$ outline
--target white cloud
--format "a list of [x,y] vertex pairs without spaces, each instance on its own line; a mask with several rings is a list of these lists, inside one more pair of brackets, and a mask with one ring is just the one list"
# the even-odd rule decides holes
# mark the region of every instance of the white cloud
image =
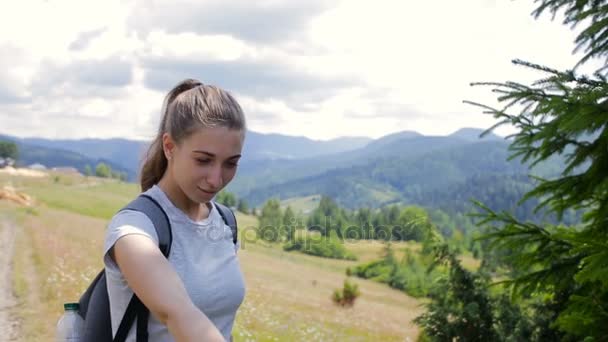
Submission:
[[535,5],[530,1],[498,1],[484,0],[417,2],[391,0],[334,2],[248,1],[225,2],[216,0],[171,2],[167,1],[29,1],[0,4],[0,132],[18,135],[57,137],[108,137],[149,138],[155,133],[164,93],[182,78],[193,77],[222,86],[236,94],[247,114],[250,128],[257,131],[301,135],[317,139],[356,135],[376,137],[402,130],[414,130],[427,134],[447,134],[465,126],[487,128],[495,121],[479,109],[462,103],[466,99],[492,104],[496,99],[488,88],[471,88],[468,83],[478,81],[534,80],[539,75],[510,64],[511,59],[520,58],[558,68],[572,67],[580,56],[572,56],[574,31],[546,17],[534,21],[530,14]]
[[191,32],[174,34],[168,34],[163,31],[152,31],[146,36],[145,43],[142,53],[147,57],[158,58],[178,58],[182,57],[221,60],[235,60],[244,55],[251,55],[255,53],[255,49],[241,41],[228,35],[208,35],[202,36]]
[[268,44],[276,44],[295,39],[301,38],[301,34],[306,31],[309,20],[330,6],[331,1],[325,0],[290,1],[261,0],[257,1],[243,0],[233,0],[229,1],[219,0],[160,0],[154,1],[143,0],[134,2],[135,8],[131,13],[127,21],[128,26],[140,35],[144,36],[156,30],[162,30],[172,34],[190,32],[202,35],[230,35],[242,40],[263,45]]

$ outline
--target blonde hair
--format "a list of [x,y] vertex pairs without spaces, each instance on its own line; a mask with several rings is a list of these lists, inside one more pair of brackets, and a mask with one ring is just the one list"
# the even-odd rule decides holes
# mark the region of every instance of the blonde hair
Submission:
[[166,170],[168,163],[163,150],[162,139],[164,133],[168,133],[178,145],[198,129],[212,127],[224,127],[237,130],[246,130],[246,124],[244,115],[240,106],[230,93],[216,86],[206,85],[194,79],[185,79],[178,84],[166,95],[163,105],[162,115],[157,135],[148,148],[140,174],[140,183],[142,192],[147,190],[160,181]]

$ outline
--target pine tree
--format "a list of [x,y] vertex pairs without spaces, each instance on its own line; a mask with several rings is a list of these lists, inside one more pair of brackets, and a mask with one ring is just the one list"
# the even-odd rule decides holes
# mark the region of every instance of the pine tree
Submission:
[[494,327],[493,312],[491,301],[487,288],[487,279],[464,269],[453,252],[449,251],[446,244],[437,247],[435,266],[442,265],[448,266],[449,274],[447,278],[441,278],[438,285],[433,289],[430,296],[432,300],[427,306],[427,312],[413,320],[424,328],[424,334],[435,341],[492,341],[499,340]]
[[16,143],[9,141],[0,141],[0,158],[10,158],[14,160],[18,160],[18,148]]
[[297,228],[297,219],[293,211],[290,206],[289,207],[288,205],[283,214],[283,220],[282,218],[283,223],[287,236],[287,241],[292,241],[294,237],[295,231]]
[[[521,199],[538,198],[540,202],[536,209],[545,209],[561,218],[568,210],[582,210],[584,214],[581,223],[574,226],[540,224],[519,221],[510,213],[493,211],[478,201],[480,224],[489,228],[491,232],[485,236],[496,250],[510,250],[508,262],[512,270],[510,279],[506,281],[517,298],[542,298],[543,303],[534,308],[537,316],[547,317],[549,326],[560,331],[561,339],[600,340],[608,335],[608,225],[608,84],[606,80],[608,52],[608,2],[595,0],[542,0],[533,14],[537,17],[546,12],[556,13],[564,11],[564,24],[583,28],[576,39],[576,51],[584,51],[584,55],[571,70],[561,71],[525,61],[515,60],[514,64],[542,72],[547,76],[529,85],[514,82],[473,84],[491,86],[504,106],[499,109],[472,102],[499,120],[486,134],[503,124],[511,124],[517,128],[510,145],[511,158],[521,158],[535,165],[555,155],[566,155],[566,166],[556,179],[537,179],[538,185]],[[578,71],[580,66],[593,59],[600,59],[603,65],[591,75],[581,75]]]
[[237,206],[237,210],[245,214],[248,214],[249,212],[249,207],[247,201],[243,199],[239,199],[238,202]]
[[99,163],[98,163],[95,169],[95,175],[98,177],[108,178],[110,177],[112,172],[111,167],[106,164],[102,162],[101,162]]
[[85,175],[88,176],[92,176],[92,170],[90,165],[88,164],[86,164],[84,170]]
[[334,200],[326,196],[323,196],[320,201],[318,206],[309,217],[306,224],[309,230],[319,231],[324,236],[329,236],[331,231],[336,231],[341,237],[343,232],[341,230],[345,225],[346,219],[343,212]]
[[259,226],[257,230],[258,237],[269,242],[278,242],[282,240],[285,235],[285,230],[283,224],[283,215],[280,207],[280,203],[278,199],[269,199],[264,205],[261,211],[259,222]]

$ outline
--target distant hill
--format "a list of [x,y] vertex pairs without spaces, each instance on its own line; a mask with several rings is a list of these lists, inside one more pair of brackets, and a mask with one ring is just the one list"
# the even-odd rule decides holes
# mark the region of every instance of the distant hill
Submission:
[[[467,174],[495,169],[507,172],[519,164],[506,162],[507,154],[506,144],[501,142],[474,143],[447,137],[424,137],[408,139],[407,144],[401,139],[385,146],[384,153],[376,153],[374,158],[369,158],[360,164],[340,165],[321,174],[299,178],[282,183],[257,187],[245,194],[239,194],[255,204],[273,196],[283,199],[287,198],[323,194],[333,197],[342,205],[353,208],[361,206],[377,207],[391,203],[408,201],[408,193],[417,191],[432,191],[466,179]],[[377,193],[385,194],[382,199],[378,198]],[[523,172],[522,166],[519,171]]]
[[503,140],[505,139],[492,133],[487,134],[483,138],[479,136],[486,130],[475,128],[462,128],[450,134],[449,136],[466,140],[470,141],[491,140]]
[[[496,205],[512,205],[532,183],[527,174],[532,173],[543,176],[555,175],[564,162],[556,158],[535,168],[532,172],[517,161],[507,161],[509,141],[492,134],[480,139],[483,129],[463,128],[447,136],[427,136],[411,131],[398,132],[377,139],[359,138],[340,138],[327,141],[316,141],[308,138],[248,132],[243,159],[240,164],[239,173],[227,189],[250,201],[250,205],[259,205],[269,198],[289,199],[324,194],[330,196],[343,206],[353,208],[365,206],[376,207],[394,203],[414,203],[448,210],[467,206],[469,198],[496,199]],[[24,163],[40,162],[49,166],[74,166],[82,171],[86,164],[95,165],[99,160],[107,161],[114,170],[127,170],[131,180],[135,180],[139,162],[148,143],[121,139],[54,140],[31,138],[20,139],[8,137],[23,144],[22,153]]]
[[0,140],[8,140],[16,143],[19,151],[18,166],[24,166],[39,163],[44,165],[49,168],[56,167],[74,167],[84,174],[86,165],[90,166],[93,172],[95,167],[98,163],[102,162],[110,166],[113,171],[126,172],[128,179],[135,180],[135,173],[121,165],[118,164],[111,160],[100,158],[91,158],[79,153],[62,149],[51,147],[47,147],[35,144],[30,144],[24,139],[2,135],[0,135]]
[[56,140],[36,138],[24,138],[20,141],[29,145],[71,151],[94,160],[104,160],[109,161],[114,165],[128,171],[134,180],[138,171],[140,163],[146,150],[148,143],[143,141],[130,140],[124,139],[89,139],[67,140]]
[[[324,141],[319,141],[301,137],[295,137],[277,134],[264,134],[248,131],[243,154],[246,161],[259,161],[280,160],[287,159],[292,160],[344,152],[357,149],[369,143],[372,139],[364,137],[345,137]],[[0,138],[16,141],[27,145],[64,150],[78,153],[89,159],[97,160],[101,159],[109,161],[115,165],[119,165],[121,169],[127,169],[134,177],[139,172],[140,164],[150,142],[115,138],[111,139],[62,139],[58,140],[39,138],[21,138],[0,134]]]
[[377,160],[389,158],[411,158],[428,152],[470,143],[468,140],[446,136],[424,136],[414,132],[404,132],[386,136],[375,140],[363,147],[355,150],[303,159],[289,160],[268,160],[250,161],[246,160],[241,163],[238,176],[230,185],[230,190],[242,195],[259,188],[279,184],[298,179],[317,176],[331,170],[356,166],[373,164]]
[[[363,144],[366,140],[359,140],[360,147],[331,153],[331,149],[327,147],[323,153],[317,151],[313,157],[306,157],[306,153],[297,158],[287,158],[289,153],[281,154],[277,152],[281,148],[285,150],[293,147],[288,143],[289,139],[285,140],[284,146],[273,146],[269,143],[265,148],[271,148],[276,158],[263,158],[269,154],[259,153],[252,157],[245,157],[240,164],[238,177],[230,184],[230,190],[240,194],[244,194],[255,189],[287,182],[293,180],[321,175],[326,171],[360,165],[372,164],[377,160],[396,157],[401,158],[410,158],[436,150],[468,144],[472,142],[498,141],[506,143],[504,139],[494,134],[489,134],[480,140],[479,135],[485,130],[474,128],[463,128],[447,136],[425,136],[419,133],[411,131],[406,131],[390,134]],[[247,138],[245,156],[254,152],[256,146],[254,141],[263,141],[269,137],[257,139],[253,134],[254,139]],[[341,141],[347,141],[352,138],[338,138],[325,144],[336,144]]]
[[[402,154],[385,155],[374,159],[370,159],[367,163],[336,168],[317,175],[295,179],[283,183],[257,187],[242,195],[253,205],[258,205],[270,197],[284,199],[322,194],[332,197],[343,206],[353,209],[360,207],[379,207],[393,203],[410,204],[418,204],[454,212],[462,212],[464,208],[470,208],[470,198],[484,199],[498,210],[513,207],[522,194],[531,189],[533,182],[527,175],[531,173],[545,177],[552,177],[558,172],[563,164],[561,159],[555,158],[530,170],[517,160],[508,161],[508,143],[497,139],[463,143],[463,140],[447,137],[421,137],[410,140],[410,146],[419,146],[422,151],[418,153],[402,150]],[[532,202],[521,215],[528,217],[532,214]]]
[[324,141],[314,140],[304,137],[297,137],[278,134],[265,134],[248,131],[244,148],[243,155],[245,160],[279,160],[284,159],[293,160],[344,152],[357,149],[362,147],[369,143],[373,139],[365,137],[345,137]]
[[400,140],[406,139],[423,137],[423,135],[417,132],[413,131],[403,131],[386,135],[369,143],[366,147],[375,149],[394,142]]

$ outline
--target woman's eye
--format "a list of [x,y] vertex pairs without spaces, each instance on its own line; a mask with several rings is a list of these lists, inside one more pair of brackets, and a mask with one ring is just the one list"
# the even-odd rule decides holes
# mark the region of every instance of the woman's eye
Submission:
[[234,162],[230,162],[226,163],[227,167],[230,168],[236,168],[238,165],[238,163]]
[[197,162],[200,164],[207,164],[211,161],[208,159],[197,159]]

